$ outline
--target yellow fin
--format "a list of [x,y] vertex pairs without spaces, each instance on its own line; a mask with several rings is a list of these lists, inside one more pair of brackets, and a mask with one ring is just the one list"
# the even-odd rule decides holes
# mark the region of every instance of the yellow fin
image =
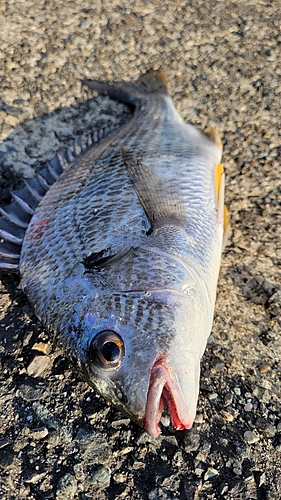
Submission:
[[[219,205],[219,200],[221,188],[221,185],[222,177],[224,173],[224,168],[222,164],[221,163],[217,165],[215,173],[215,190],[217,202],[217,205]],[[224,197],[224,192],[222,194]]]
[[228,238],[231,232],[231,228],[229,220],[228,211],[227,207],[224,204],[224,178],[225,180],[224,168],[222,164],[218,164],[215,171],[215,190],[216,198],[218,213],[218,222],[223,224],[224,234],[223,233],[222,251],[223,251],[227,243]]
[[224,206],[224,215],[223,224],[224,230],[222,246],[222,251],[224,250],[226,245],[227,245],[228,239],[231,233],[231,227],[229,219],[228,210],[225,204]]

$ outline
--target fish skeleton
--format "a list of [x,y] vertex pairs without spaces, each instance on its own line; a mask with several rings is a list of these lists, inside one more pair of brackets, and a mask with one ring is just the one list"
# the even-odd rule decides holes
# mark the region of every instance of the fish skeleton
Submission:
[[178,430],[191,428],[195,417],[199,388],[200,363],[212,325],[217,283],[222,250],[229,227],[227,212],[224,206],[224,172],[221,163],[222,146],[216,130],[212,129],[203,134],[190,124],[184,122],[173,105],[163,71],[150,70],[133,83],[110,84],[94,80],[82,80],[90,89],[126,104],[135,110],[128,123],[115,130],[110,129],[81,140],[79,145],[58,154],[31,179],[25,179],[25,188],[12,192],[13,202],[1,210],[0,227],[0,271],[19,272],[22,287],[42,324],[54,333],[56,341],[90,385],[154,437],[160,434],[159,424],[163,410],[167,405],[173,427]]

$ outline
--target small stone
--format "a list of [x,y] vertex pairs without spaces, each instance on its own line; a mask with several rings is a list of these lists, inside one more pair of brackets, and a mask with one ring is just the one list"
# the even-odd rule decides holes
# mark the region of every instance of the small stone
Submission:
[[39,401],[39,400],[44,398],[46,392],[44,386],[37,386],[35,389],[32,385],[26,384],[21,384],[17,392],[17,394],[27,401],[31,402],[34,401]]
[[208,395],[210,401],[211,399],[211,401],[217,399],[218,395],[217,393],[212,393]]
[[239,396],[241,395],[241,389],[239,387],[235,387],[234,389],[234,393]]
[[207,457],[209,454],[211,447],[211,443],[205,441],[201,446],[197,455],[196,456],[196,460],[200,461],[204,461],[205,462]]
[[221,360],[218,358],[216,358],[212,360],[212,366],[215,370],[217,372],[222,372],[225,367],[225,363]]
[[92,433],[85,432],[82,428],[76,436],[76,440],[80,448],[81,455],[85,461],[87,461],[93,464],[100,464],[104,463],[108,460],[112,453],[112,451],[107,442],[102,434],[98,432]]
[[262,432],[265,437],[270,438],[276,435],[276,427],[267,420],[264,418],[261,417],[256,420],[256,427]]
[[25,481],[27,483],[35,484],[37,483],[46,476],[47,472],[43,472],[45,473],[35,473],[30,476],[28,480],[27,478]]
[[196,414],[196,416],[194,420],[194,422],[198,424],[202,424],[204,421],[203,414]]
[[266,479],[266,473],[264,472],[260,477],[259,483],[259,487],[261,487],[264,483],[265,485]]
[[130,419],[119,419],[121,420],[114,421],[111,423],[111,427],[112,427],[116,429],[120,427],[122,425],[128,426],[130,422]]
[[220,494],[223,495],[228,492],[229,487],[227,483],[223,483],[220,488]]
[[220,412],[224,419],[228,422],[232,422],[234,419],[234,414],[233,416],[230,412],[223,410],[220,411]]
[[233,470],[234,474],[239,475],[243,474],[242,473],[242,471],[240,467],[234,467]]
[[266,374],[270,369],[271,368],[270,365],[269,365],[265,363],[264,363],[260,365],[259,366],[259,370],[262,374]]
[[144,463],[139,461],[135,461],[132,466],[133,471],[134,470],[138,470],[143,469],[145,468],[145,464]]
[[233,399],[233,394],[229,392],[225,395],[224,402],[225,406],[229,406],[232,403]]
[[127,447],[123,448],[124,449],[118,451],[118,455],[121,456],[125,455],[132,452],[134,449],[134,447]]
[[250,431],[246,431],[244,434],[244,438],[247,443],[249,444],[253,444],[259,441],[259,437],[257,435]]
[[2,435],[1,434],[0,441],[0,449],[2,449],[6,447],[6,446],[10,444],[10,442]]
[[75,495],[77,491],[77,482],[76,478],[72,475],[68,473],[60,479],[58,486],[56,494],[56,500],[71,500]]
[[74,465],[73,468],[74,473],[77,480],[84,481],[85,477],[85,474],[83,469],[83,465],[82,463],[78,463]]
[[256,386],[253,391],[253,396],[257,398],[261,403],[269,403],[269,402],[271,398],[271,393],[269,390],[259,386]]
[[36,350],[43,353],[44,355],[49,354],[51,348],[50,344],[41,342],[40,343],[36,343],[32,346],[32,350]]
[[165,427],[168,427],[169,426],[171,422],[169,417],[167,416],[162,416],[161,420],[161,424]]
[[47,428],[46,427],[42,427],[40,428],[34,429],[30,431],[29,436],[33,439],[38,440],[38,441],[45,438],[47,436],[49,432]]
[[103,467],[99,467],[93,474],[87,476],[86,481],[91,484],[102,483],[104,484],[109,482],[110,480],[110,473],[108,469],[106,467],[102,466]]
[[249,412],[251,411],[253,407],[252,403],[248,402],[250,403],[246,403],[244,406],[244,410],[248,412]]
[[50,368],[52,364],[52,359],[48,356],[35,356],[35,357],[28,367],[27,370],[28,375],[36,377],[39,377],[46,370]]
[[219,472],[215,469],[211,467],[209,468],[208,469],[204,475],[204,480],[207,480],[219,474]]
[[200,434],[195,432],[194,433],[194,429],[189,430],[191,431],[187,431],[185,436],[184,437],[183,444],[185,451],[189,452],[192,451],[197,451],[200,445]]
[[121,484],[126,482],[127,479],[126,474],[121,473],[118,473],[114,474],[113,478],[116,483],[121,483]]
[[202,476],[202,475],[204,471],[205,470],[200,467],[195,468],[195,472],[194,470],[195,474],[199,477]]

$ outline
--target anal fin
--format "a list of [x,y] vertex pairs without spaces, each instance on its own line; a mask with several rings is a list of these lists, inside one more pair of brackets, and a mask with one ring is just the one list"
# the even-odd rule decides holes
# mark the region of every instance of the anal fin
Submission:
[[226,245],[231,232],[231,228],[229,220],[228,210],[224,203],[225,178],[223,165],[219,163],[216,168],[215,175],[215,191],[216,199],[218,214],[218,222],[223,223],[223,227],[224,233],[223,232],[222,252]]

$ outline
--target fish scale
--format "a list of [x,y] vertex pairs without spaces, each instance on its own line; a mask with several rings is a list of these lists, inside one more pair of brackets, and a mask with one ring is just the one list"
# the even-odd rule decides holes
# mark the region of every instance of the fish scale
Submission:
[[[108,128],[86,139],[52,160],[47,168],[40,170],[35,180],[27,182],[27,188],[15,194],[15,203],[6,209],[0,222],[0,270],[19,270],[23,288],[43,324],[53,332],[58,343],[76,367],[93,387],[155,437],[160,433],[159,422],[164,405],[168,406],[172,422],[176,429],[190,428],[195,417],[199,386],[200,360],[211,330],[224,229],[228,227],[223,202],[224,174],[220,164],[221,145],[214,130],[203,135],[190,124],[185,124],[175,109],[167,90],[166,81],[161,71],[148,71],[137,82],[115,85],[89,80],[84,81],[90,88],[133,107],[135,113],[130,121],[118,129]],[[18,236],[24,233],[19,227],[27,224],[23,244]]]

